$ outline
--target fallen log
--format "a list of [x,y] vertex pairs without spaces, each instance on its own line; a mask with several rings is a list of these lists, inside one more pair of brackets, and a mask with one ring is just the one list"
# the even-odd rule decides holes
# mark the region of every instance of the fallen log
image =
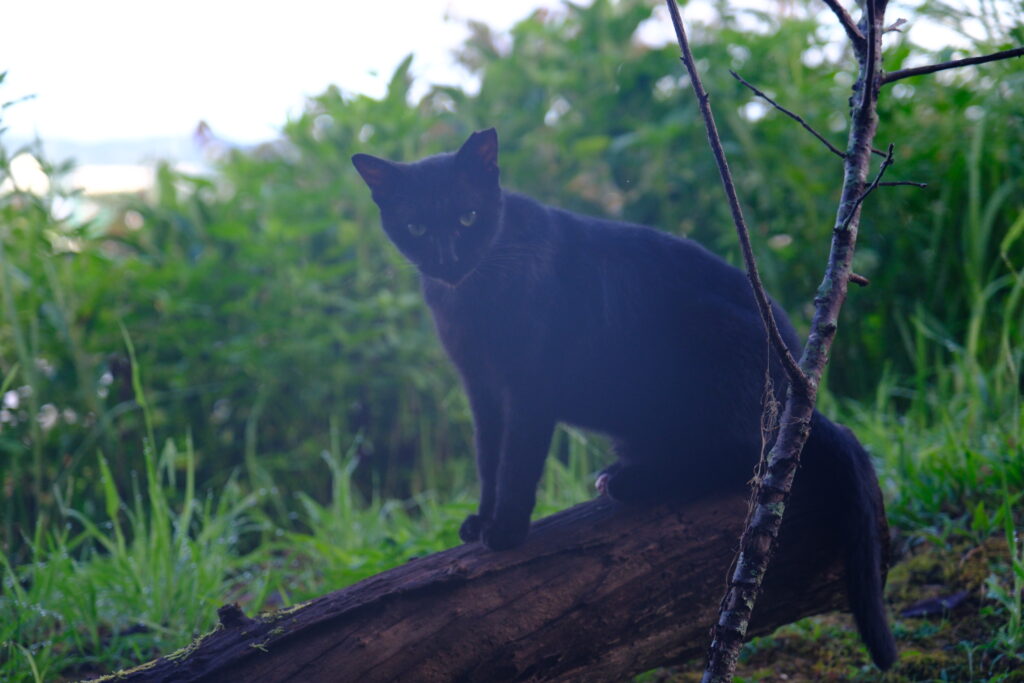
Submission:
[[[234,605],[221,608],[219,627],[185,649],[116,675],[119,681],[418,681],[620,680],[646,670],[703,655],[748,505],[740,495],[681,504],[629,508],[604,499],[590,501],[536,522],[524,547],[496,554],[477,544],[460,546],[418,559],[295,608],[250,618]],[[755,610],[749,635],[763,634],[800,618],[846,606],[838,542],[828,524],[828,493],[798,485],[781,531],[779,548],[765,581],[765,591]]]

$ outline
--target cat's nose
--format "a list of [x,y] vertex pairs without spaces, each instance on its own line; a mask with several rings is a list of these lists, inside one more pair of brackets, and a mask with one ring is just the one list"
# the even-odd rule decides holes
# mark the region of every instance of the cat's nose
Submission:
[[444,266],[448,260],[453,264],[458,263],[459,259],[456,249],[454,237],[450,236],[446,238],[440,237],[434,242],[437,249],[438,261],[439,265]]

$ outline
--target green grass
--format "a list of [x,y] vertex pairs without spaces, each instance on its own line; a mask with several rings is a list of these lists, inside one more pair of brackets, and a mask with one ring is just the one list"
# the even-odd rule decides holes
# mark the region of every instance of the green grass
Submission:
[[[95,453],[96,493],[73,501],[55,488],[58,514],[40,517],[26,542],[30,558],[16,565],[2,556],[3,587],[0,597],[0,679],[19,681],[73,678],[115,670],[181,647],[214,625],[217,606],[237,600],[248,613],[288,606],[350,584],[418,556],[456,545],[459,523],[475,506],[475,476],[468,460],[452,458],[424,468],[423,486],[408,499],[388,498],[377,485],[359,485],[362,439],[345,437],[334,421],[318,467],[306,476],[329,481],[329,496],[323,501],[301,492],[285,498],[254,456],[246,461],[245,477],[233,476],[220,486],[201,490],[196,481],[197,454],[189,437],[157,443],[139,364],[132,362],[131,384],[143,417],[142,471],[120,488],[103,453]],[[942,337],[921,318],[913,323],[920,372],[903,384],[887,378],[871,404],[833,403],[876,457],[899,553],[906,562],[894,570],[893,607],[896,611],[915,595],[915,575],[942,575],[943,588],[953,593],[961,581],[974,591],[967,621],[933,624],[896,620],[896,633],[906,656],[889,680],[915,680],[932,675],[996,679],[1023,662],[1024,543],[1019,538],[1024,480],[1024,428],[1019,383],[1023,347],[1020,342],[1021,280],[1010,279],[978,297],[972,327],[1000,330],[987,344],[959,344]],[[752,643],[745,652],[746,680],[754,680],[782,660],[817,676],[862,677],[870,674],[850,662],[861,647],[847,622],[811,620]],[[603,442],[573,429],[557,431],[539,495],[538,517],[592,497],[592,476],[608,458]],[[983,561],[968,573],[955,568],[980,550]],[[133,340],[124,333],[127,354],[134,360]]]
[[[1024,439],[1024,424],[1019,387],[1021,346],[1016,342],[995,345],[1013,353],[997,353],[992,358],[967,357],[963,348],[950,344],[946,364],[932,366],[925,391],[915,393],[891,379],[883,383],[873,404],[831,403],[874,456],[887,504],[895,561],[888,577],[887,596],[900,656],[895,668],[882,677],[871,665],[848,615],[835,613],[803,620],[751,641],[742,652],[736,681],[1016,681],[1024,665],[1024,629],[1021,622],[1024,599]],[[901,618],[900,611],[921,600],[953,595],[961,590],[969,593],[964,603],[951,612],[924,618]],[[658,672],[652,679],[683,683],[699,681],[704,664],[697,661],[669,672]],[[1004,342],[1017,332],[1006,328]]]
[[[188,470],[186,486],[190,486],[194,456],[188,449],[180,455],[170,443],[159,459],[153,459],[146,474],[159,488],[138,485],[126,496],[116,490],[105,461],[99,455],[105,511],[102,524],[72,507],[61,505],[61,518],[51,523],[40,521],[30,542],[31,561],[15,566],[3,559],[3,593],[0,599],[0,642],[4,643],[0,677],[23,681],[37,674],[41,680],[100,671],[114,663],[137,660],[208,628],[213,609],[240,590],[238,577],[255,555],[239,551],[239,539],[256,530],[248,513],[259,498],[245,493],[232,481],[218,494],[199,498],[188,494],[184,504],[175,509],[167,505],[163,489],[174,490],[165,472],[180,461]],[[244,590],[260,590],[257,580]]]
[[[418,556],[458,544],[457,526],[475,504],[473,473],[465,464],[444,466],[433,476],[453,484],[443,491],[426,489],[404,501],[361,492],[353,481],[360,465],[357,440],[344,445],[337,430],[314,475],[329,478],[331,494],[323,503],[301,493],[273,507],[267,499],[279,494],[271,489],[250,491],[235,477],[215,491],[197,492],[194,476],[196,455],[187,437],[145,457],[145,469],[128,491],[119,491],[102,454],[96,454],[103,504],[89,513],[62,499],[59,519],[39,521],[29,542],[31,560],[14,567],[3,559],[3,590],[0,602],[0,678],[14,681],[53,680],[111,671],[181,647],[214,624],[217,606],[236,600],[250,613],[290,605],[347,585]],[[1022,657],[1021,590],[1024,585],[1024,547],[1018,537],[1020,500],[1024,477],[1019,399],[1010,390],[989,398],[984,410],[977,410],[977,396],[936,391],[910,409],[896,412],[903,390],[892,381],[881,388],[876,406],[845,405],[848,420],[877,458],[901,552],[913,554],[919,546],[930,545],[960,552],[1002,539],[1007,552],[994,553],[985,566],[977,617],[993,627],[960,643],[957,652],[936,658],[926,650],[932,633],[919,624],[896,625],[901,646],[909,652],[907,672],[942,665],[947,670],[994,675]],[[538,515],[545,515],[591,497],[592,475],[606,458],[602,442],[570,429],[558,432],[539,495]],[[815,656],[813,643],[830,642],[843,650],[826,655],[828,671],[860,676],[845,658],[860,647],[846,622],[811,622],[754,643],[745,656],[752,668],[745,676],[752,681],[772,648],[782,648],[796,661],[808,661]],[[971,364],[952,364],[941,373],[977,372]],[[967,378],[937,377],[936,387],[955,386]],[[994,386],[1000,382],[992,369],[977,386]],[[949,629],[938,628],[934,637],[947,637]],[[269,511],[286,509],[284,519]]]
[[[141,479],[127,494],[118,491],[103,455],[97,455],[103,506],[95,517],[62,502],[59,520],[39,522],[29,544],[31,560],[13,567],[2,555],[3,586],[0,603],[0,679],[14,681],[51,680],[109,672],[176,649],[213,626],[219,605],[237,600],[248,613],[291,605],[345,586],[416,557],[456,545],[458,524],[475,508],[475,495],[467,468],[438,475],[464,485],[442,493],[428,489],[406,500],[385,499],[377,494],[364,498],[352,481],[358,465],[355,445],[341,453],[339,439],[323,455],[322,469],[309,475],[330,478],[331,498],[323,504],[301,493],[284,506],[290,512],[283,520],[272,517],[266,498],[277,494],[271,490],[248,492],[234,477],[218,491],[198,495],[194,486],[195,454],[187,438],[181,448],[168,440],[158,456],[148,457]],[[551,457],[540,495],[538,517],[591,497],[591,475],[601,455],[600,447],[578,432],[560,431],[554,447],[561,457]],[[183,486],[183,503],[170,503]]]
[[[237,601],[249,612],[288,606],[348,585],[419,556],[457,545],[459,524],[475,507],[475,476],[465,460],[450,460],[427,469],[426,481],[446,482],[445,491],[427,487],[406,500],[386,498],[375,485],[365,496],[354,479],[360,464],[358,435],[345,450],[337,423],[331,422],[328,448],[321,453],[320,469],[307,475],[329,479],[329,497],[324,503],[301,491],[286,501],[272,485],[262,488],[243,484],[235,474],[216,490],[196,491],[197,455],[190,438],[167,440],[157,452],[152,413],[131,336],[122,328],[123,339],[131,365],[131,384],[144,427],[142,473],[133,473],[129,490],[121,491],[104,454],[96,453],[95,497],[71,502],[56,487],[57,517],[39,516],[31,538],[24,539],[29,559],[18,564],[0,554],[0,680],[23,681],[74,678],[112,671],[178,649],[213,626],[219,605]],[[540,494],[536,516],[546,515],[592,496],[591,476],[602,460],[602,444],[575,430],[558,430]],[[249,482],[273,482],[255,457],[245,462]],[[13,370],[3,382],[4,389],[12,382]],[[79,489],[69,481],[67,491]]]
[[[897,557],[940,556],[959,573],[947,567],[943,589],[948,595],[959,589],[970,589],[973,616],[986,626],[973,630],[956,645],[959,652],[942,670],[954,672],[953,679],[999,678],[1024,665],[1024,544],[1020,541],[1024,522],[1024,413],[1021,394],[1024,353],[1024,307],[1021,300],[1024,283],[1020,273],[1011,267],[1011,273],[976,288],[966,339],[963,344],[943,334],[922,315],[913,323],[917,374],[906,387],[889,378],[880,385],[874,405],[849,406],[850,422],[879,461],[890,523],[895,533]],[[983,557],[985,561],[967,571],[970,557]]]

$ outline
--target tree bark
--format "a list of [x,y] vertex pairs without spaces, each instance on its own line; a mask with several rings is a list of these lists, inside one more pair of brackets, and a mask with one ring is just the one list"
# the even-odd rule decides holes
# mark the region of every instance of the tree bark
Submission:
[[[180,651],[118,674],[119,681],[431,681],[620,680],[643,671],[703,655],[748,506],[745,495],[632,509],[600,498],[536,522],[524,547],[495,554],[476,544],[460,546],[416,560],[300,606],[252,619],[232,605],[220,609],[221,623],[209,634]],[[780,625],[845,605],[842,565],[827,494],[798,484],[781,532],[780,544],[747,635],[765,634]]]

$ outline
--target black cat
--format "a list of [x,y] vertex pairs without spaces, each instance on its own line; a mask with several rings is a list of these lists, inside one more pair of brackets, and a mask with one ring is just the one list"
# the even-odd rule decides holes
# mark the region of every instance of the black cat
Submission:
[[[771,353],[746,275],[695,243],[646,227],[588,217],[541,205],[525,196],[504,191],[499,184],[497,133],[492,129],[472,134],[457,152],[433,156],[413,163],[397,163],[358,153],[352,160],[380,208],[383,228],[396,246],[421,271],[422,289],[444,346],[462,376],[474,416],[481,497],[478,513],[465,519],[459,536],[499,551],[521,545],[527,534],[537,486],[556,422],[562,421],[610,435],[619,459],[598,480],[610,497],[627,502],[669,497],[691,497],[745,487],[762,450],[762,419],[767,372],[781,401],[788,382]],[[860,630],[880,668],[891,666],[896,654],[882,604],[881,543],[877,529],[874,471],[867,455],[851,432],[815,412],[803,466],[831,487],[838,533],[845,539],[850,602]],[[788,345],[798,352],[799,342],[783,311],[775,305],[775,314]]]

